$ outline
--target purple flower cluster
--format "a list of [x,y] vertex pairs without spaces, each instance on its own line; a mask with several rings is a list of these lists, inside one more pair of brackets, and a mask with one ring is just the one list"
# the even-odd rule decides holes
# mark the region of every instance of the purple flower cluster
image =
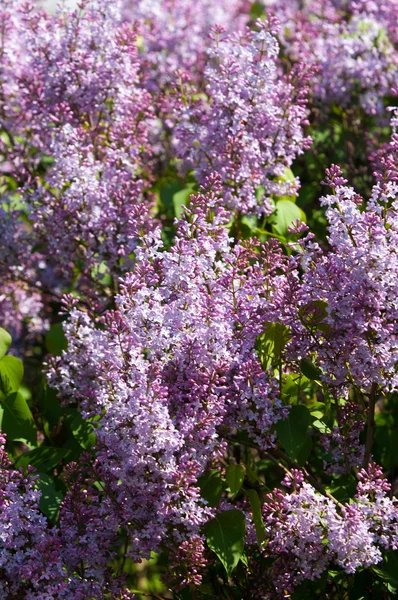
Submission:
[[169,566],[171,570],[175,569],[179,572],[183,572],[183,577],[179,580],[178,585],[182,587],[189,585],[197,587],[201,585],[202,581],[202,573],[207,565],[207,561],[204,557],[205,548],[203,539],[198,536],[194,536],[188,540],[185,540],[179,547],[175,556],[175,562]]
[[288,494],[276,489],[263,506],[263,512],[267,533],[263,552],[268,556],[273,556],[276,560],[271,568],[273,581],[278,591],[288,590],[291,594],[297,585],[306,579],[316,579],[331,565],[340,567],[347,573],[353,573],[359,568],[378,564],[382,559],[381,549],[398,549],[398,505],[396,499],[391,499],[387,496],[390,486],[384,478],[380,469],[374,465],[370,465],[368,471],[361,471],[358,476],[359,480],[355,502],[337,506],[335,502],[317,492],[310,484],[303,482],[303,476],[293,472],[294,490]]
[[118,525],[114,509],[88,479],[84,480],[78,472],[77,465],[70,464],[66,480],[69,490],[62,505],[59,528],[51,527],[39,509],[40,492],[35,484],[39,476],[33,476],[30,471],[26,474],[13,468],[5,450],[5,436],[0,434],[0,598],[22,597],[28,599],[60,600],[72,597],[77,599],[92,598],[101,599],[110,598],[124,600],[133,597],[123,584],[123,580],[113,575],[109,567],[109,562],[113,555]]
[[177,157],[182,158],[184,170],[193,169],[196,177],[201,184],[212,170],[218,173],[223,182],[222,201],[230,210],[268,215],[273,211],[272,196],[293,195],[299,185],[298,180],[289,183],[283,180],[285,168],[290,166],[294,158],[309,146],[310,139],[305,137],[303,130],[307,115],[305,106],[307,94],[306,78],[302,72],[286,77],[279,72],[277,60],[279,51],[274,22],[264,23],[258,20],[257,31],[247,30],[241,34],[227,35],[220,29],[214,29],[204,75],[206,98],[190,95],[180,108],[178,116],[179,122],[174,133]]
[[[99,283],[106,276],[126,270],[129,265],[128,256],[136,246],[131,222],[137,219],[144,229],[150,226],[148,214],[152,202],[144,196],[151,177],[151,151],[148,146],[148,132],[153,118],[149,95],[140,84],[135,28],[122,23],[118,8],[111,2],[83,2],[74,12],[60,9],[54,17],[35,10],[26,3],[6,3],[0,15],[5,34],[2,39],[4,60],[0,82],[1,95],[4,99],[1,105],[1,172],[14,182],[12,189],[4,192],[1,201],[7,212],[4,225],[8,234],[1,240],[0,269],[7,284],[5,293],[15,307],[3,324],[16,328],[13,323],[25,312],[20,303],[36,305],[41,302],[38,295],[50,287],[50,293],[62,295],[61,289],[72,282],[88,296],[94,286],[96,295],[100,295]],[[20,264],[33,267],[24,270],[22,279]],[[76,281],[76,265],[80,272]],[[21,261],[21,254],[30,257]]]
[[396,368],[398,357],[397,335],[398,331],[398,309],[396,304],[398,263],[396,250],[398,237],[396,187],[394,181],[383,187],[379,182],[373,189],[372,196],[362,209],[364,201],[347,183],[338,167],[332,166],[328,173],[327,181],[334,193],[321,199],[322,204],[327,207],[326,213],[328,224],[330,250],[323,251],[318,244],[308,239],[301,257],[301,266],[304,271],[295,300],[297,311],[292,323],[294,352],[302,357],[314,356],[323,373],[323,379],[333,386],[351,384],[368,393],[373,382],[388,390],[396,390],[398,382]]
[[[256,33],[248,31],[234,37],[223,34],[204,52],[209,26],[218,22],[232,30],[241,30],[245,1],[211,10],[207,1],[200,1],[194,23],[189,2],[170,3],[170,14],[159,4],[140,2],[129,8],[104,0],[100,2],[85,0],[74,12],[61,7],[53,17],[24,2],[5,2],[0,15],[2,26],[1,104],[0,169],[6,182],[13,181],[0,199],[7,212],[6,235],[0,246],[0,270],[5,284],[3,325],[18,333],[45,332],[49,302],[60,299],[65,288],[75,289],[102,307],[111,300],[104,283],[113,288],[117,277],[130,269],[138,239],[153,226],[151,184],[158,165],[154,157],[170,160],[183,159],[184,169],[194,167],[200,184],[215,169],[223,180],[223,204],[242,212],[269,213],[273,209],[269,200],[272,194],[293,193],[299,183],[283,181],[284,169],[309,144],[302,128],[305,122],[306,78],[302,75],[283,77],[277,67],[278,43],[263,24]],[[185,70],[196,91],[187,106],[181,89],[174,98],[169,83],[175,88],[175,68]],[[160,131],[178,122],[171,145]],[[193,65],[199,66],[203,57],[200,80],[193,78]],[[25,306],[36,307],[30,323],[26,317]],[[149,85],[154,63],[158,88]],[[205,87],[207,100],[193,99]],[[146,48],[144,61],[137,51],[142,43]],[[18,266],[27,265],[22,275]],[[137,18],[137,26],[128,19]]]
[[[257,248],[238,244],[232,247],[225,224],[228,215],[217,206],[218,182],[212,181],[213,191],[191,198],[191,206],[180,223],[174,245],[170,251],[163,251],[159,231],[147,236],[136,253],[136,267],[122,281],[120,295],[116,298],[117,311],[106,314],[100,327],[85,313],[73,307],[66,329],[68,350],[49,377],[66,399],[78,399],[84,415],[101,417],[96,426],[98,442],[97,459],[99,467],[109,480],[113,493],[120,498],[122,523],[130,532],[134,542],[130,551],[135,558],[146,556],[168,540],[180,543],[195,534],[212,513],[201,500],[196,481],[211,460],[219,457],[225,447],[225,436],[237,428],[245,430],[262,448],[272,444],[271,426],[286,414],[278,398],[272,381],[259,365],[254,345],[268,310],[273,311],[272,301],[267,301],[278,278],[271,277],[284,258],[270,246],[257,255]],[[265,270],[267,264],[274,264],[271,270]]]
[[139,30],[142,37],[142,57],[148,84],[151,89],[158,89],[174,83],[176,71],[186,72],[200,80],[206,60],[206,48],[209,38],[209,31],[216,25],[221,26],[228,30],[240,29],[247,18],[246,10],[248,6],[247,0],[221,0],[215,4],[209,0],[201,0],[195,4],[195,10],[192,10],[192,3],[188,0],[123,0],[123,14],[127,20],[136,20],[139,24]]
[[[15,337],[12,353],[29,346],[26,383],[37,376],[52,338],[62,319],[68,349],[44,362],[48,383],[56,389],[59,415],[54,417],[34,382],[31,399],[0,391],[0,426],[7,432],[9,456],[35,457],[7,428],[6,410],[20,402],[11,419],[28,419],[38,431],[37,453],[62,447],[64,458],[43,475],[13,468],[0,434],[0,598],[129,600],[127,568],[160,552],[167,559],[166,577],[173,591],[186,587],[195,593],[212,578],[219,585],[222,566],[228,570],[228,583],[239,583],[242,569],[254,584],[251,598],[288,597],[304,580],[315,581],[327,570],[337,568],[345,577],[382,562],[385,551],[398,550],[398,505],[380,468],[371,462],[377,394],[386,394],[388,411],[398,390],[398,112],[393,113],[391,142],[374,151],[375,179],[367,202],[349,185],[340,167],[331,164],[326,179],[333,192],[319,199],[327,222],[327,239],[321,243],[296,216],[301,215],[300,181],[290,170],[295,159],[310,147],[308,100],[313,99],[311,118],[318,124],[334,110],[341,120],[352,106],[358,115],[381,116],[397,75],[398,5],[394,0],[268,2],[264,19],[255,18],[262,4],[241,0],[198,0],[193,8],[190,0],[82,0],[73,11],[61,6],[53,16],[19,0],[0,0],[0,324]],[[241,522],[232,523],[235,556],[247,545],[238,568],[217,547],[216,525],[229,527],[228,513],[236,516]],[[44,480],[64,491],[55,522],[43,517],[40,487]],[[20,376],[13,378],[6,331],[0,330],[0,384],[7,378],[18,388]],[[340,504],[329,491],[356,472],[359,481],[355,497]],[[80,418],[97,439],[93,447],[71,427]],[[269,493],[276,469],[287,472],[281,488]],[[304,155],[297,164],[306,177],[315,164]],[[208,497],[203,482],[210,475],[216,483]]]
[[312,89],[315,97],[319,104],[337,104],[346,108],[356,100],[365,112],[371,115],[384,113],[383,97],[390,94],[396,80],[398,65],[396,53],[396,46],[398,41],[396,24],[398,8],[394,2],[354,2],[344,3],[333,0],[317,0],[313,2],[282,2],[276,0],[270,5],[282,23],[283,43],[291,60],[300,60],[316,68],[316,74],[313,79]]

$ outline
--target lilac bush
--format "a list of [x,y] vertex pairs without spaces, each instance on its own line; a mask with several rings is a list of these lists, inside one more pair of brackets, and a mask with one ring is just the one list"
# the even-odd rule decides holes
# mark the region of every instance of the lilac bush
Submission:
[[2,598],[68,598],[72,593],[74,598],[131,598],[121,579],[113,577],[108,565],[117,528],[114,512],[110,508],[107,501],[101,502],[100,493],[77,472],[76,465],[70,464],[68,470],[69,489],[63,503],[59,529],[51,527],[39,509],[40,491],[34,486],[37,476],[13,469],[4,447],[6,440],[1,435],[1,479],[2,487],[0,499],[1,511],[1,547],[0,562],[1,568],[0,591]]
[[122,7],[124,18],[128,21],[137,21],[142,39],[142,60],[145,64],[146,74],[150,88],[158,89],[174,83],[176,70],[189,73],[199,79],[203,76],[203,71],[206,58],[206,43],[208,39],[210,29],[216,25],[221,26],[228,30],[239,30],[247,20],[248,1],[244,0],[223,0],[215,4],[207,0],[202,0],[196,4],[194,12],[190,0],[140,0],[136,2],[131,0],[124,0]]
[[284,2],[181,0],[81,0],[73,10],[61,4],[53,14],[19,0],[2,0],[0,12],[0,599],[91,600],[146,598],[185,600],[312,598],[389,600],[397,595],[398,506],[396,497],[398,409],[397,116],[396,99],[397,2],[391,0]]
[[264,517],[268,527],[267,536],[269,541],[264,550],[267,555],[275,556],[276,560],[271,569],[272,580],[277,589],[293,591],[295,586],[304,580],[318,578],[330,563],[341,567],[346,573],[354,573],[358,568],[379,563],[383,559],[380,548],[397,549],[397,526],[398,512],[397,501],[386,497],[390,487],[378,467],[371,465],[368,472],[360,470],[356,497],[353,503],[339,507],[330,499],[318,493],[310,484],[303,482],[299,472],[293,473],[283,483],[289,487],[294,486],[292,493],[284,494],[278,489],[264,506]]
[[[4,95],[2,125],[4,129],[2,171],[14,181],[13,189],[3,191],[2,203],[14,224],[6,228],[13,241],[2,241],[6,246],[7,262],[4,275],[13,287],[19,276],[14,274],[24,262],[19,257],[20,251],[32,255],[34,274],[24,272],[26,293],[46,292],[48,279],[60,281],[57,292],[76,278],[76,264],[81,266],[78,284],[88,293],[106,274],[124,271],[123,263],[136,244],[131,234],[133,214],[147,226],[151,200],[143,196],[151,178],[151,160],[147,140],[152,115],[149,94],[140,86],[134,26],[122,23],[120,12],[114,3],[83,3],[73,13],[60,8],[54,17],[35,11],[31,5],[20,3],[6,4],[2,17],[7,34],[5,38],[5,54],[11,64],[3,73],[1,82]],[[17,39],[19,52],[15,57],[13,51]],[[15,58],[19,65],[13,68]]]

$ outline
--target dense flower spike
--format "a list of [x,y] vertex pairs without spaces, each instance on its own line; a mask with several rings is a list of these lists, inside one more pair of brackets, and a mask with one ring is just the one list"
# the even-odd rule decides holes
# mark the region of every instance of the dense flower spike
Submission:
[[326,213],[329,223],[329,243],[332,250],[323,252],[317,244],[309,242],[302,258],[304,273],[297,295],[298,319],[292,326],[295,332],[296,351],[304,357],[315,353],[319,365],[324,373],[323,378],[332,385],[340,386],[350,383],[368,393],[373,382],[388,390],[396,390],[398,383],[396,369],[398,350],[396,339],[398,331],[398,316],[396,304],[398,263],[396,251],[398,234],[396,214],[397,206],[395,184],[391,183],[388,190],[377,183],[370,199],[362,210],[363,199],[342,179],[340,168],[332,167],[328,174],[327,183],[333,187],[333,194],[325,197],[321,201],[327,208]]
[[185,169],[193,168],[198,181],[202,183],[210,171],[215,171],[221,176],[223,183],[223,201],[230,210],[268,215],[272,212],[271,195],[294,194],[298,186],[298,181],[288,183],[283,180],[285,170],[310,142],[304,135],[302,127],[306,122],[306,98],[305,75],[298,73],[290,78],[284,77],[278,72],[277,61],[279,46],[273,34],[273,23],[263,23],[259,21],[257,25],[258,31],[247,31],[242,35],[228,36],[217,28],[213,33],[213,40],[208,53],[208,63],[205,69],[204,76],[207,99],[193,97],[182,106],[179,124],[175,131],[176,155],[182,158]]
[[8,330],[12,336],[19,340],[26,336],[31,337],[48,329],[48,324],[44,307],[42,292],[42,277],[45,271],[45,264],[40,255],[32,256],[30,252],[30,247],[26,232],[14,213],[7,213],[0,208],[0,277],[2,281],[0,292],[0,326]]
[[397,548],[398,503],[387,496],[389,486],[378,467],[371,465],[368,472],[361,471],[359,475],[358,494],[354,503],[338,507],[328,498],[321,495],[296,472],[292,474],[294,478],[294,491],[288,495],[279,490],[268,496],[268,501],[262,506],[267,530],[264,553],[277,559],[271,571],[276,589],[282,594],[284,589],[292,593],[297,585],[306,579],[318,578],[331,562],[348,573],[354,573],[358,568],[378,564],[382,559],[381,549]]
[[222,210],[216,208],[218,194],[213,181],[213,192],[191,199],[191,208],[180,223],[175,243],[170,252],[161,251],[161,241],[157,234],[144,239],[144,247],[137,250],[137,267],[121,284],[121,292],[117,300],[118,312],[108,315],[101,329],[96,328],[87,315],[74,308],[66,332],[70,347],[51,378],[66,397],[80,397],[83,411],[88,415],[105,415],[98,424],[97,432],[99,443],[98,460],[114,489],[123,490],[124,522],[140,523],[140,529],[135,529],[133,553],[146,555],[168,536],[181,541],[195,533],[210,513],[200,500],[195,482],[211,458],[219,455],[224,446],[222,432],[242,427],[264,448],[272,442],[271,425],[285,414],[271,382],[258,363],[254,346],[268,308],[264,287],[272,285],[271,272],[264,271],[265,259],[276,265],[277,255],[264,255],[251,264],[256,257],[252,248],[238,245],[232,248],[224,223],[226,218]]
[[[140,86],[135,31],[133,25],[123,24],[117,3],[83,2],[74,12],[61,8],[55,16],[36,12],[27,4],[6,4],[2,17],[6,31],[3,51],[6,58],[1,80],[2,102],[2,171],[12,184],[12,192],[4,195],[1,201],[11,215],[17,215],[30,225],[14,227],[13,247],[15,253],[20,247],[29,253],[40,251],[39,261],[63,286],[73,284],[89,294],[94,280],[98,294],[98,282],[129,267],[128,257],[136,245],[131,224],[134,212],[143,229],[150,227],[148,211],[152,204],[142,197],[149,184],[151,168],[148,132],[152,118],[149,94]],[[36,294],[45,285],[36,266],[37,275],[32,278],[24,272],[26,294]],[[18,259],[11,265],[8,256],[9,272],[4,275],[11,282],[17,278]],[[13,52],[17,39],[19,51],[15,59]],[[76,281],[76,264],[81,269],[80,277]],[[16,319],[23,308],[16,308]],[[2,257],[0,268],[5,269]]]
[[[135,167],[143,162],[142,145],[146,143],[149,97],[139,86],[138,68],[135,30],[133,26],[122,23],[118,4],[106,1],[100,2],[84,1],[75,11],[60,9],[55,16],[35,12],[29,4],[14,3],[11,14],[19,16],[9,41],[5,38],[5,52],[10,54],[17,36],[22,55],[21,64],[16,74],[7,72],[8,80],[3,74],[4,84],[3,93],[8,102],[3,105],[5,127],[22,137],[23,142],[42,154],[35,159],[40,160],[43,154],[48,154],[55,133],[68,123],[81,138],[82,149],[92,153],[98,159],[107,156],[115,163],[120,160],[127,167]],[[12,152],[18,152],[21,142],[12,138]],[[7,90],[12,76],[14,83],[13,95]],[[24,163],[20,168],[27,168],[25,148]]]
[[271,7],[281,20],[282,26],[283,43],[289,56],[294,60],[298,59],[317,68],[317,74],[313,77],[312,88],[318,103],[337,104],[345,108],[357,101],[366,113],[383,115],[384,109],[383,97],[390,95],[396,80],[398,69],[396,50],[398,39],[396,33],[396,18],[398,9],[395,2],[341,2],[333,0],[317,0],[313,2],[281,2],[277,0],[271,3]]
[[0,597],[4,598],[14,594],[18,591],[22,558],[28,553],[31,546],[40,545],[44,539],[47,525],[46,520],[40,513],[37,505],[40,494],[34,487],[31,475],[26,477],[21,473],[12,469],[10,461],[4,449],[6,440],[4,436],[0,434],[0,479],[1,483],[0,500],[1,513],[0,530],[1,547],[0,558]]
[[176,71],[181,70],[200,79],[204,68],[209,31],[215,25],[221,26],[229,30],[239,29],[247,18],[245,11],[248,6],[247,0],[221,0],[215,4],[209,0],[199,0],[195,5],[194,12],[190,0],[124,0],[123,4],[125,19],[137,20],[142,38],[142,56],[149,85],[153,89],[159,89],[168,84],[174,84]]
[[205,550],[204,541],[198,536],[194,536],[190,539],[183,542],[178,549],[175,558],[175,563],[170,566],[171,570],[175,569],[179,572],[183,571],[182,577],[178,583],[181,587],[183,587],[190,584],[197,587],[201,585],[202,579],[202,574],[207,564],[207,562],[203,556]]
[[108,566],[116,536],[118,526],[114,511],[109,510],[108,501],[102,501],[101,495],[91,482],[74,473],[76,466],[69,466],[70,489],[61,508],[60,529],[51,528],[46,519],[40,512],[38,504],[41,495],[34,485],[38,477],[13,469],[4,449],[6,438],[0,434],[0,480],[1,484],[0,499],[0,599],[19,597],[30,599],[66,600],[72,593],[74,598],[119,599],[131,597],[122,580],[113,576]]

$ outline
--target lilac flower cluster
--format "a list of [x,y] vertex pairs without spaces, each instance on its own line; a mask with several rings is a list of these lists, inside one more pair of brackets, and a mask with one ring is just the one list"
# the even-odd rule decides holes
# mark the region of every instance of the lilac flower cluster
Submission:
[[[13,57],[14,62],[2,76],[3,94],[7,100],[2,107],[5,130],[13,132],[10,149],[11,168],[21,177],[30,175],[28,169],[45,154],[52,156],[51,144],[64,126],[69,125],[79,138],[82,151],[98,160],[106,156],[116,165],[120,162],[126,167],[134,170],[143,163],[142,146],[146,143],[149,96],[139,85],[136,33],[132,25],[122,23],[118,3],[85,1],[74,11],[60,8],[55,16],[35,11],[32,5],[17,2],[1,15],[6,26],[11,16],[16,22],[7,33],[4,42],[4,54]],[[12,54],[17,38],[20,50],[16,60]],[[26,159],[29,149],[36,151],[31,164]],[[15,86],[10,93],[11,81]]]
[[398,549],[398,504],[396,499],[391,499],[387,496],[390,486],[377,466],[370,465],[368,471],[361,471],[358,476],[359,480],[355,502],[337,506],[335,502],[317,492],[310,484],[303,482],[302,474],[292,473],[294,489],[289,495],[277,490],[270,494],[262,509],[267,531],[263,553],[276,559],[272,567],[272,582],[280,593],[286,590],[291,593],[297,585],[306,579],[317,579],[331,564],[340,567],[347,573],[353,573],[359,568],[378,564],[382,559],[381,549]]
[[269,215],[273,210],[271,196],[294,194],[299,184],[298,180],[289,183],[283,180],[285,168],[290,166],[294,158],[309,146],[310,139],[305,137],[303,130],[307,115],[305,107],[307,92],[305,75],[285,77],[278,70],[277,61],[279,46],[275,36],[275,25],[271,19],[270,23],[257,22],[257,31],[247,30],[243,34],[227,36],[221,28],[214,31],[204,74],[206,98],[199,98],[194,94],[181,106],[178,124],[174,133],[177,156],[182,159],[184,170],[193,169],[199,182],[203,182],[209,172],[214,171],[221,176],[223,183],[223,202],[230,210]]
[[[41,288],[40,276],[44,266],[39,256],[31,256],[29,245],[19,223],[13,214],[7,213],[0,208],[0,276],[2,280],[2,285],[0,293],[0,313],[2,326],[7,329],[13,338],[20,339],[25,336],[30,336],[43,331],[48,327],[45,317]],[[38,284],[38,289],[32,289],[29,283],[33,281]],[[22,239],[26,239],[26,244],[21,244]]]
[[183,571],[183,576],[177,584],[182,587],[190,585],[197,587],[201,585],[202,581],[202,574],[207,565],[207,561],[204,557],[205,548],[203,539],[198,536],[193,536],[192,538],[183,542],[179,547],[175,556],[175,563],[170,565],[170,570],[176,569],[180,572]]
[[[329,167],[326,180],[333,192],[320,200],[328,223],[326,244],[317,243],[305,224],[294,219],[301,209],[284,198],[275,219],[282,221],[283,236],[270,216],[281,195],[295,200],[301,182],[289,172],[294,160],[310,147],[307,103],[311,90],[322,119],[334,104],[358,109],[357,114],[380,115],[397,76],[398,16],[396,0],[288,2],[270,2],[282,25],[271,15],[255,19],[260,4],[243,0],[197,1],[194,11],[190,0],[82,0],[74,11],[61,7],[52,16],[21,0],[0,0],[0,322],[15,338],[13,352],[30,343],[32,364],[46,354],[45,332],[62,319],[67,346],[60,357],[45,359],[46,380],[56,391],[60,418],[49,415],[38,385],[33,384],[30,405],[22,395],[0,393],[0,427],[7,428],[5,413],[14,402],[22,407],[12,418],[28,419],[39,431],[37,453],[62,446],[64,458],[43,476],[65,491],[55,524],[43,516],[39,488],[42,476],[13,468],[0,434],[0,598],[127,600],[135,596],[128,590],[127,567],[161,553],[168,560],[166,577],[173,591],[185,587],[199,594],[212,576],[219,585],[221,566],[228,570],[225,586],[239,581],[241,569],[254,584],[251,598],[288,597],[301,582],[317,580],[326,570],[338,568],[345,576],[382,562],[385,552],[398,550],[398,505],[380,468],[371,462],[376,395],[398,392],[398,135],[398,113],[393,114],[391,143],[374,152],[375,180],[368,202],[355,192],[336,165]],[[242,528],[233,522],[234,556],[245,547],[238,570],[217,548],[216,524],[241,510]],[[327,482],[342,482],[360,468],[356,496],[340,504],[317,478],[322,458]],[[319,437],[313,416],[333,414],[330,399],[335,399],[335,427]],[[0,330],[0,378],[9,377],[8,335]],[[15,435],[8,435],[10,456],[34,457]],[[97,439],[93,447],[71,427],[80,418]],[[281,466],[287,474],[281,488],[261,497]],[[207,496],[203,481],[213,476],[217,493]],[[198,187],[181,208],[176,195]],[[28,380],[40,369],[27,361]],[[366,444],[359,443],[367,412]]]
[[85,313],[73,307],[66,329],[69,349],[50,374],[50,378],[66,400],[79,398],[83,415],[100,417],[96,431],[98,440],[97,463],[120,502],[120,519],[134,541],[130,551],[136,559],[158,549],[161,543],[180,543],[198,533],[198,529],[213,513],[201,500],[196,481],[211,460],[219,457],[225,447],[225,435],[238,427],[246,431],[263,449],[272,444],[271,425],[286,415],[272,382],[259,363],[254,348],[256,337],[262,330],[264,316],[274,309],[271,301],[266,301],[279,277],[272,276],[285,259],[272,246],[257,255],[256,248],[239,244],[232,247],[225,224],[229,215],[217,206],[218,189],[217,181],[212,180],[212,191],[191,198],[191,207],[180,222],[174,245],[169,252],[163,250],[159,230],[142,239],[144,244],[136,251],[136,267],[124,279],[117,301],[117,311],[104,316],[101,328]]
[[247,18],[246,11],[249,3],[245,0],[222,0],[215,4],[208,0],[201,0],[195,4],[195,10],[192,10],[192,3],[188,0],[123,0],[123,14],[127,20],[136,20],[139,24],[139,28],[142,39],[142,59],[144,63],[147,82],[151,89],[158,89],[174,83],[176,71],[186,72],[200,80],[206,60],[206,48],[210,29],[216,25],[221,26],[228,30],[240,29]]
[[322,198],[321,202],[327,209],[330,251],[323,251],[318,244],[310,240],[303,242],[306,248],[302,255],[301,265],[304,273],[296,295],[297,318],[292,323],[295,352],[304,357],[316,356],[317,364],[322,368],[324,380],[333,386],[341,386],[349,383],[368,393],[373,382],[388,390],[395,390],[398,383],[396,369],[398,359],[397,332],[398,314],[396,305],[398,264],[396,251],[398,234],[396,214],[397,206],[395,181],[384,187],[379,183],[374,187],[371,198],[362,209],[364,201],[347,183],[338,167],[332,166],[328,173],[327,182],[333,189],[333,194]]
[[281,2],[277,0],[270,5],[282,23],[283,42],[289,56],[294,60],[299,59],[315,67],[317,72],[313,79],[312,91],[319,104],[330,104],[335,103],[346,108],[356,100],[365,112],[371,115],[384,113],[383,97],[390,95],[396,80],[398,65],[396,54],[396,46],[398,39],[396,33],[397,8],[395,2],[357,2],[343,3],[332,0],[317,0],[313,2]]
[[[7,288],[6,313],[2,324],[20,332],[25,312],[20,303],[40,307],[27,331],[45,332],[49,299],[59,300],[65,288],[71,287],[100,305],[111,301],[103,282],[111,281],[114,288],[117,277],[131,268],[137,238],[154,226],[152,197],[149,192],[154,170],[160,168],[153,157],[165,154],[159,123],[164,119],[167,128],[179,121],[167,160],[183,159],[184,168],[195,167],[199,183],[203,183],[210,171],[216,170],[223,179],[223,201],[229,208],[267,214],[273,209],[269,201],[271,194],[294,193],[299,183],[283,181],[284,170],[310,141],[304,136],[306,87],[304,75],[282,77],[277,68],[278,42],[263,24],[256,33],[248,31],[236,37],[224,35],[205,52],[208,24],[219,22],[231,29],[241,29],[244,2],[237,2],[233,11],[222,6],[214,15],[206,0],[199,3],[201,18],[193,23],[189,3],[170,3],[170,15],[159,5],[138,4],[128,9],[106,0],[86,0],[73,12],[61,7],[53,17],[25,3],[7,1],[2,9],[1,116],[0,158],[2,175],[13,184],[0,198],[8,214],[7,236],[2,242],[0,269]],[[170,90],[166,93],[159,72],[156,76],[160,89],[149,86],[153,62],[175,82],[175,68],[185,69],[197,93],[205,86],[209,98],[185,105],[183,90],[171,101]],[[136,26],[127,20],[136,17],[144,45],[157,42],[145,55],[151,64],[139,59]],[[192,68],[200,62],[203,55],[204,82],[194,80]],[[30,263],[31,269],[24,269],[23,280],[18,265]],[[190,49],[185,49],[177,33],[182,34]],[[165,53],[167,66],[161,67],[161,56]],[[162,26],[160,12],[169,25]]]
[[[150,182],[151,163],[147,137],[152,117],[149,94],[140,85],[135,31],[133,26],[122,23],[117,4],[106,2],[83,2],[74,12],[60,8],[55,17],[36,11],[26,3],[6,3],[0,16],[5,33],[2,39],[3,65],[0,82],[2,104],[0,161],[2,173],[18,187],[4,192],[1,201],[8,214],[5,224],[7,236],[1,240],[0,269],[8,285],[7,297],[15,304],[14,315],[5,318],[5,326],[17,320],[24,311],[19,302],[38,305],[38,295],[50,285],[50,292],[60,295],[60,290],[72,283],[89,295],[94,284],[99,295],[98,283],[107,275],[128,268],[128,256],[137,245],[132,233],[131,221],[135,218],[146,228],[150,226],[148,214],[151,204],[143,195]],[[22,284],[19,266],[31,262],[33,269],[24,270]],[[29,260],[20,260],[23,253],[29,256]],[[81,270],[76,282],[76,265]]]
[[0,435],[0,598],[15,598],[60,600],[72,597],[77,599],[90,598],[102,599],[109,598],[123,600],[133,597],[125,587],[121,578],[114,577],[109,567],[117,532],[117,524],[114,511],[89,480],[83,480],[77,470],[77,465],[70,464],[67,480],[69,489],[62,506],[59,528],[51,527],[38,508],[40,493],[35,485],[38,476],[13,469],[5,449],[5,436]]

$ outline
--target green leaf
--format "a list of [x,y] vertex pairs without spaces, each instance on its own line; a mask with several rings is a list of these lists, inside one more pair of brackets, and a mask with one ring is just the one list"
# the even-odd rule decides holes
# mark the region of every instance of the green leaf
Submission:
[[324,413],[322,411],[314,410],[315,411],[311,411],[311,416],[315,418],[316,419],[322,420],[324,416]]
[[11,336],[9,335],[7,331],[2,328],[0,328],[0,358],[2,358],[7,352],[9,347],[10,347],[12,340]]
[[297,458],[306,441],[307,432],[311,421],[310,413],[306,407],[302,405],[295,405],[290,408],[288,417],[282,421],[277,422],[275,426],[279,442],[280,442],[290,457],[293,459]]
[[239,491],[241,487],[245,477],[245,469],[242,465],[236,464],[232,464],[227,467],[226,474],[226,480],[231,492],[233,498]]
[[372,571],[378,575],[382,579],[398,589],[398,553],[395,551],[390,551],[385,554],[383,562],[377,567],[372,567]]
[[188,206],[190,198],[190,196],[193,192],[194,184],[189,184],[186,188],[179,191],[173,194],[173,198],[172,199],[173,203],[174,211],[176,218],[180,219],[182,214],[182,206]]
[[300,363],[300,367],[303,374],[310,380],[316,381],[320,381],[321,374],[321,370],[317,367],[308,359],[303,359]]
[[262,2],[256,1],[251,5],[250,11],[250,15],[254,20],[263,16],[265,12],[265,8]]
[[57,520],[59,512],[59,507],[63,500],[63,495],[56,489],[52,478],[45,474],[40,474],[39,478],[36,482],[37,487],[41,490],[41,496],[39,502],[39,508],[43,513],[46,516],[53,522]]
[[313,444],[312,437],[308,434],[305,439],[305,441],[296,459],[299,465],[304,466],[307,461],[312,450]]
[[289,227],[294,221],[298,220],[305,221],[305,216],[302,210],[294,203],[289,200],[280,200],[276,203],[275,212],[270,216],[270,221],[274,229],[281,235],[286,235]]
[[206,541],[208,546],[217,556],[223,565],[229,577],[237,565],[243,554],[245,538],[245,516],[240,510],[235,509],[223,512],[218,515],[208,523],[205,530],[206,534]]
[[60,419],[65,413],[65,409],[61,405],[57,397],[57,393],[55,389],[50,387],[44,382],[42,386],[41,391],[39,395],[38,401],[41,413],[47,420],[50,428],[55,427],[58,423]]
[[63,350],[66,350],[67,346],[66,338],[63,330],[62,323],[56,323],[51,326],[50,330],[46,336],[45,341],[46,350],[55,357],[61,355]]
[[355,495],[356,491],[357,481],[353,475],[344,475],[340,475],[333,486],[325,486],[327,491],[332,494],[335,498],[341,502],[349,502],[351,498]]
[[283,374],[282,379],[282,396],[283,400],[285,400],[287,404],[297,403],[299,397],[299,393],[304,391],[308,384],[308,379],[300,373],[291,375],[289,374]]
[[0,400],[1,406],[3,410],[2,419],[0,427],[2,431],[6,434],[9,440],[26,440],[35,446],[37,442],[37,432],[31,412],[23,396],[19,392],[15,392]]
[[60,463],[67,454],[68,450],[64,448],[60,448],[44,446],[42,446],[20,456],[16,462],[16,467],[26,467],[29,465],[33,466],[38,472],[44,473],[53,469],[56,465]]
[[241,233],[244,239],[249,239],[256,235],[258,224],[258,218],[255,216],[251,216],[249,217],[244,215],[241,217],[237,216],[238,221],[240,217],[240,223]]
[[24,370],[21,360],[13,356],[5,356],[0,359],[0,389],[6,397],[10,393],[18,391],[23,378]]
[[207,501],[210,507],[217,507],[219,503],[222,494],[223,488],[221,476],[218,470],[212,470],[198,478],[198,483],[201,493],[201,497]]
[[286,167],[285,166],[283,175],[277,178],[278,181],[289,182],[293,182],[297,179],[296,178],[293,172],[290,168]]
[[312,423],[312,427],[318,430],[321,434],[331,433],[331,429],[328,426],[324,421],[319,419],[315,419]]
[[265,331],[257,337],[255,346],[259,359],[264,370],[267,371],[272,367],[278,367],[281,359],[282,352],[289,338],[290,331],[288,327],[278,322],[274,323],[268,322],[265,325]]
[[258,493],[253,488],[248,490],[244,490],[248,497],[251,507],[253,520],[255,527],[257,539],[260,546],[265,538],[266,532],[262,516],[261,503]]
[[158,193],[158,208],[160,212],[166,215],[169,219],[180,218],[182,204],[186,205],[189,201],[190,194],[193,193],[194,183],[187,183],[181,179],[171,179],[167,178],[159,180],[155,188]]
[[81,446],[85,449],[89,449],[96,444],[96,436],[94,432],[91,424],[83,419],[79,412],[74,418],[70,424],[70,428],[74,436]]

